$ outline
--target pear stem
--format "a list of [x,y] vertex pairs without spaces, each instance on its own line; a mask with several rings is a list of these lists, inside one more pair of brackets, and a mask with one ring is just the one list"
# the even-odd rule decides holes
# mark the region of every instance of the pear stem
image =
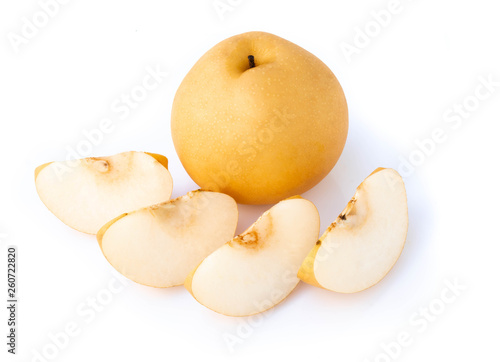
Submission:
[[248,56],[249,64],[250,69],[255,67],[255,63],[253,54]]

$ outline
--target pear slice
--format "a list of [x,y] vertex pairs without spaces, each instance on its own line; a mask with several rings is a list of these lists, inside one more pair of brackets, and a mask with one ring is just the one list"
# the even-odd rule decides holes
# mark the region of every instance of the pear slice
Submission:
[[211,254],[186,278],[185,285],[197,301],[216,312],[230,316],[246,316],[265,311],[282,301],[295,287],[298,283],[297,273],[303,260],[318,239],[320,223],[318,211],[311,202],[300,197],[295,197],[282,201],[264,213],[253,225],[240,235],[234,238]]
[[198,190],[173,200],[148,207],[120,216],[106,224],[96,235],[103,254],[114,268],[129,279],[144,285],[161,288],[182,285],[189,272],[207,256],[234,236],[238,218],[237,204],[230,196],[220,193]]
[[52,162],[39,166],[35,171],[35,182],[37,191],[41,200],[55,216],[72,228],[90,234],[95,234],[106,222],[119,215],[139,208],[169,200],[172,192],[173,182],[169,171],[167,158],[161,155],[142,152],[126,152],[107,157],[89,158],[63,162]]
[[310,284],[330,290],[343,293],[352,293],[361,291],[375,285],[389,272],[400,256],[405,243],[408,226],[408,212],[405,188],[402,178],[395,170],[391,169],[378,168],[359,185],[354,196],[340,215],[328,228],[305,260],[298,274],[301,279]]

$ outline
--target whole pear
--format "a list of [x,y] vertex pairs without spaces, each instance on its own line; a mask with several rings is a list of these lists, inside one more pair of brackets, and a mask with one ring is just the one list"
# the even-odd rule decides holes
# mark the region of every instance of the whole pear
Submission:
[[314,55],[297,45],[275,35],[263,32],[248,32],[227,39],[217,44],[200,58],[184,78],[175,96],[171,117],[171,131],[176,151],[187,172],[202,189],[227,193],[241,203],[252,204],[269,204],[306,191],[323,179],[332,169],[342,153],[348,132],[348,113],[346,100],[340,84],[330,69]]

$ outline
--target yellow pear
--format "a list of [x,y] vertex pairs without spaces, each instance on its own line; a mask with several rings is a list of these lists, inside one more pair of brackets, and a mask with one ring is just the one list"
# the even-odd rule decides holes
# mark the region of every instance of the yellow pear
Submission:
[[195,182],[203,189],[227,193],[241,203],[254,204],[274,203],[287,197],[305,192],[325,177],[335,165],[342,152],[348,132],[348,113],[346,100],[341,86],[332,71],[317,57],[295,44],[272,34],[261,32],[250,32],[231,37],[217,44],[199,59],[183,80],[176,94],[172,108],[171,129],[175,148],[184,167]]

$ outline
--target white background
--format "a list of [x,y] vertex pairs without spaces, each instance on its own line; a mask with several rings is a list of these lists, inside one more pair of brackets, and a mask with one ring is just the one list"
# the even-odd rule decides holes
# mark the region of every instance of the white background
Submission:
[[[116,361],[239,360],[390,361],[498,361],[499,296],[498,179],[500,88],[497,84],[490,95],[474,107],[474,95],[481,78],[500,81],[499,9],[495,0],[400,1],[399,10],[377,34],[373,13],[388,9],[390,1],[232,1],[231,9],[220,17],[210,1],[112,1],[69,1],[16,50],[11,41],[13,34],[22,36],[23,16],[31,20],[42,9],[36,0],[16,0],[0,4],[0,119],[1,175],[0,179],[1,289],[6,290],[5,269],[6,245],[16,244],[19,249],[19,355],[11,360],[32,362],[35,351],[50,353],[46,361]],[[336,74],[346,93],[350,114],[350,130],[344,153],[333,171],[316,187],[303,195],[317,204],[322,220],[322,231],[336,218],[360,182],[378,166],[398,168],[410,157],[417,166],[405,173],[411,226],[403,254],[389,275],[375,287],[355,295],[341,295],[301,283],[286,301],[258,318],[232,318],[219,315],[198,304],[182,287],[160,290],[129,283],[91,320],[87,303],[118,279],[100,251],[94,238],[72,230],[55,218],[38,199],[32,178],[35,167],[46,162],[65,159],[69,148],[75,148],[85,139],[84,132],[96,128],[105,116],[115,121],[115,129],[91,150],[94,156],[113,154],[133,149],[161,153],[169,157],[175,197],[197,187],[183,170],[172,145],[169,123],[173,95],[185,74],[202,54],[224,38],[250,30],[268,31],[300,45],[322,59]],[[148,67],[158,66],[170,74],[126,119],[121,120],[110,108],[116,98],[140,85]],[[76,324],[80,332],[54,353],[50,336],[62,332],[68,323]],[[422,158],[416,143],[429,137],[440,128],[447,138]],[[238,233],[251,224],[266,207],[241,206]],[[467,100],[475,110],[453,123],[445,122],[444,113]],[[341,47],[353,43],[359,27],[364,32],[367,26],[371,35],[352,57],[346,57]],[[438,301],[448,282],[467,286],[448,304]],[[1,307],[1,361],[6,359],[6,309]],[[409,333],[412,343],[398,350],[393,343],[401,332]],[[419,313],[431,305],[434,311],[425,320]],[[393,345],[393,357],[384,352],[383,344]],[[225,340],[230,336],[238,342],[231,348]],[[411,323],[417,319],[428,325]]]

